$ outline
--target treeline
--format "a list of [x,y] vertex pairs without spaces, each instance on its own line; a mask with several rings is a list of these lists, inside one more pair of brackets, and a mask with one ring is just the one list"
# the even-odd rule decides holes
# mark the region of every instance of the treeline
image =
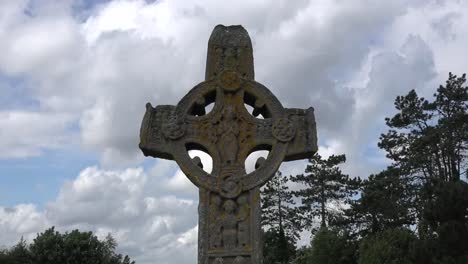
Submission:
[[127,255],[123,256],[115,252],[117,245],[116,241],[109,234],[104,240],[100,240],[91,232],[82,232],[75,230],[61,234],[52,227],[42,233],[38,234],[31,244],[28,244],[22,237],[19,243],[9,249],[0,250],[0,264],[57,264],[61,263],[72,264],[136,264]]
[[[421,97],[413,90],[403,96],[398,96],[395,101],[396,115],[385,119],[388,131],[380,136],[378,147],[385,151],[392,164],[383,171],[363,178],[347,176],[340,170],[339,165],[345,163],[345,155],[333,155],[325,159],[318,155],[312,156],[303,174],[285,177],[279,172],[262,190],[262,202],[265,245],[264,249],[265,263],[324,264],[378,264],[387,263],[410,264],[468,264],[468,187],[467,181],[468,115],[468,89],[465,75],[458,77],[450,73],[446,84],[439,87],[431,101]],[[297,249],[295,245],[299,238],[299,233],[305,230],[312,232],[312,240],[309,246]]]

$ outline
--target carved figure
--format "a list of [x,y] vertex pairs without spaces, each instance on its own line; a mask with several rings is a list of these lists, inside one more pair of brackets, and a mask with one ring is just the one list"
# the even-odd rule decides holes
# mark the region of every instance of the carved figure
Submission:
[[236,217],[235,213],[237,206],[235,202],[229,199],[224,202],[223,206],[224,212],[224,216],[222,219],[222,232],[223,244],[224,248],[228,249],[232,249],[236,248],[237,244],[237,224],[238,220]]
[[163,128],[163,132],[166,137],[173,140],[177,139],[183,136],[185,131],[184,132],[185,127],[184,127],[182,122],[178,117],[177,115],[173,114],[171,114],[166,121]]
[[221,214],[220,210],[221,204],[222,202],[220,197],[216,195],[212,195],[211,197],[210,206],[210,222],[209,226],[211,231],[209,238],[210,238],[210,248],[217,249],[221,248],[222,246],[222,236],[221,231],[222,233],[221,225],[218,219],[220,214]]
[[227,165],[231,165],[235,163],[237,155],[239,148],[238,141],[239,129],[236,118],[237,118],[234,106],[228,104],[223,111],[222,120],[218,128],[218,133],[220,136],[219,145],[219,150],[221,157],[222,161]]
[[248,203],[248,199],[247,195],[241,195],[237,200],[239,206],[238,221],[239,221],[238,226],[238,240],[239,246],[244,247],[249,245],[250,243],[250,233],[249,222],[250,208]]

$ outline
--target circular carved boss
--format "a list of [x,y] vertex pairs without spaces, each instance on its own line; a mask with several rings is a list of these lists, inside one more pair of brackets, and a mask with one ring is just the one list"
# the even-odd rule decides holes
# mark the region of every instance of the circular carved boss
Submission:
[[241,84],[241,80],[239,76],[235,71],[230,71],[229,70],[222,72],[220,75],[220,84],[224,90],[231,92],[237,91],[240,88]]
[[185,125],[183,121],[183,119],[176,115],[175,115],[168,117],[168,119],[163,123],[162,127],[163,131],[162,131],[165,137],[172,140],[175,140],[184,136],[185,132]]
[[[244,79],[237,76],[225,76],[221,75],[218,79],[211,80],[203,82],[194,87],[178,104],[176,112],[182,113],[186,124],[185,130],[190,130],[189,126],[200,124],[204,121],[208,121],[221,113],[223,104],[224,92],[230,92],[234,90],[244,90],[239,94],[247,93],[264,101],[273,121],[272,129],[271,133],[276,140],[266,139],[263,143],[267,142],[271,147],[270,153],[264,164],[252,173],[241,175],[237,175],[230,179],[236,182],[241,191],[249,190],[262,185],[270,178],[274,175],[284,158],[286,154],[288,142],[293,138],[296,130],[292,122],[285,117],[285,110],[275,96],[264,86],[252,80]],[[178,133],[175,133],[174,147],[173,151],[174,159],[178,164],[182,170],[193,183],[199,187],[218,193],[223,196],[232,196],[223,189],[227,188],[230,183],[226,183],[220,182],[221,163],[217,153],[217,146],[209,141],[199,137],[188,135],[182,136]],[[194,143],[203,147],[202,149],[210,154],[213,159],[213,170],[211,175],[204,171],[195,164],[189,156],[185,146]],[[216,91],[216,98],[215,105],[211,112],[202,116],[194,116],[188,114],[193,104],[197,102],[201,95],[210,93]],[[170,127],[174,133],[177,129],[179,124],[177,120],[174,120],[174,125]],[[249,115],[253,122],[259,122],[254,116]],[[224,87],[219,87],[220,83],[229,85],[221,85]],[[234,193],[241,193],[237,191]]]
[[287,142],[293,139],[296,133],[296,128],[293,122],[287,118],[280,118],[276,120],[275,121],[272,128],[272,130],[273,136],[278,140],[283,142]]

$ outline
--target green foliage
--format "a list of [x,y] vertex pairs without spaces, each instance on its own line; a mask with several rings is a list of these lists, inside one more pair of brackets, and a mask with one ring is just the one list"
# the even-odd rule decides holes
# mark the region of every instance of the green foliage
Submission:
[[355,249],[354,248],[354,244],[348,240],[346,236],[342,235],[338,231],[331,230],[326,227],[322,227],[315,235],[312,241],[312,245],[310,253],[308,255],[308,264],[350,264],[355,263],[354,256]]
[[10,249],[6,249],[0,250],[0,263],[5,264],[32,264],[31,259],[31,255],[28,249],[28,246],[26,242],[22,237],[20,241],[14,246]]
[[359,253],[358,264],[412,264],[414,263],[411,250],[416,239],[415,235],[410,230],[398,228],[396,229],[388,229],[384,231],[365,238],[360,244]]
[[379,232],[387,229],[408,226],[414,223],[414,217],[410,210],[413,202],[412,197],[412,189],[406,178],[401,177],[400,170],[394,167],[390,167],[385,170],[375,175],[370,175],[368,179],[363,182],[361,196],[358,200],[353,202],[350,209],[345,211],[349,221],[345,221],[346,224],[355,223],[355,232],[362,236]]
[[11,250],[10,248],[9,255],[10,257],[12,262],[10,263],[21,264],[27,264],[32,263],[31,260],[31,254],[28,248],[28,246],[26,242],[22,236],[20,240]]
[[290,260],[294,258],[295,252],[295,245],[291,239],[286,236],[282,229],[272,228],[267,231],[263,234],[264,246],[263,250],[264,260],[265,263],[278,264],[287,264]]
[[386,118],[386,122],[390,129],[386,134],[382,134],[380,138],[379,147],[387,151],[387,156],[394,161],[394,165],[412,176],[422,184],[431,184],[434,179],[445,181],[454,181],[460,179],[461,174],[466,174],[467,167],[468,131],[468,87],[462,85],[467,81],[465,74],[459,77],[450,73],[445,86],[440,86],[435,95],[435,100],[431,102],[421,97],[413,90],[405,96],[398,96],[395,101],[395,107],[399,112],[391,118]]
[[276,230],[275,233],[280,234],[279,230],[282,230],[288,238],[288,240],[292,240],[293,244],[297,240],[300,229],[301,220],[294,202],[292,194],[287,185],[288,177],[283,176],[279,170],[275,175],[264,187],[261,192],[262,216],[262,226],[267,229],[271,229]]
[[441,263],[468,263],[468,184],[461,181],[455,182],[445,182],[441,183],[434,189],[434,198],[428,201],[424,209],[424,221],[427,226],[427,231],[422,238],[424,240],[420,249],[426,252],[432,250],[431,255]]
[[30,247],[30,250],[33,256],[33,260],[38,264],[49,263],[64,263],[64,257],[62,253],[64,244],[62,235],[53,227],[40,234],[35,238],[33,243]]
[[8,250],[4,249],[1,249],[0,252],[0,263],[8,264],[12,263],[11,262]]
[[295,257],[291,263],[294,264],[310,264],[311,252],[312,251],[310,247],[303,247],[296,250],[296,252]]
[[128,256],[123,256],[114,252],[117,245],[114,239],[109,234],[105,241],[101,241],[91,232],[82,232],[75,230],[61,234],[53,227],[48,229],[44,232],[37,235],[32,244],[28,245],[23,239],[16,245],[10,249],[0,252],[0,263],[5,264],[54,264],[58,263],[77,264],[134,264]]
[[264,234],[264,255],[265,263],[288,263],[295,253],[295,243],[299,235],[300,227],[300,219],[293,201],[293,196],[287,185],[288,178],[283,176],[279,170],[275,175],[265,186],[261,191],[262,207],[262,227],[267,230]]
[[398,113],[391,118],[385,119],[390,129],[388,133],[381,135],[379,146],[387,151],[387,156],[394,161],[393,166],[398,169],[410,196],[408,200],[411,205],[409,209],[416,214],[413,220],[417,223],[419,239],[415,247],[415,254],[425,261],[416,263],[467,263],[468,239],[468,189],[462,179],[467,177],[468,125],[468,87],[464,85],[466,81],[466,74],[459,77],[450,73],[445,86],[440,86],[434,96],[434,100],[430,101],[418,96],[414,90],[409,92],[406,96],[398,96],[394,102]]
[[336,217],[337,211],[329,206],[332,202],[338,207],[348,202],[350,198],[356,193],[356,188],[359,184],[360,179],[350,179],[349,176],[342,173],[339,165],[344,163],[346,159],[344,155],[331,155],[328,159],[324,159],[316,153],[309,161],[304,173],[291,178],[292,181],[302,184],[306,187],[293,193],[302,200],[302,205],[299,207],[302,215],[304,216],[304,223],[305,227],[315,233],[316,231],[314,218],[319,217],[321,221],[321,226],[325,226]]

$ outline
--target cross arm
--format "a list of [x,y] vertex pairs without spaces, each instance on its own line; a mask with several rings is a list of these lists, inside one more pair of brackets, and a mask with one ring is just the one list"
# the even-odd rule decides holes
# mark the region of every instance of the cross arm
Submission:
[[171,151],[171,146],[167,136],[178,137],[177,133],[181,133],[184,131],[177,126],[182,125],[177,121],[176,107],[171,105],[161,105],[154,107],[149,103],[146,104],[146,111],[140,129],[140,142],[139,146],[145,156],[149,156],[166,159],[173,160],[173,155]]
[[285,109],[289,120],[291,120],[296,127],[296,134],[293,139],[289,142],[285,158],[285,161],[289,161],[303,159],[309,159],[313,154],[317,152],[318,148],[317,143],[317,138],[316,123],[314,113],[314,109],[315,108],[311,107],[307,109],[287,108]]
[[283,161],[290,161],[311,158],[313,154],[317,152],[317,138],[316,125],[314,113],[314,109],[311,107],[307,109],[286,108],[281,111],[280,118],[271,118],[256,120],[256,132],[253,141],[255,146],[273,145],[276,141],[288,143]]

